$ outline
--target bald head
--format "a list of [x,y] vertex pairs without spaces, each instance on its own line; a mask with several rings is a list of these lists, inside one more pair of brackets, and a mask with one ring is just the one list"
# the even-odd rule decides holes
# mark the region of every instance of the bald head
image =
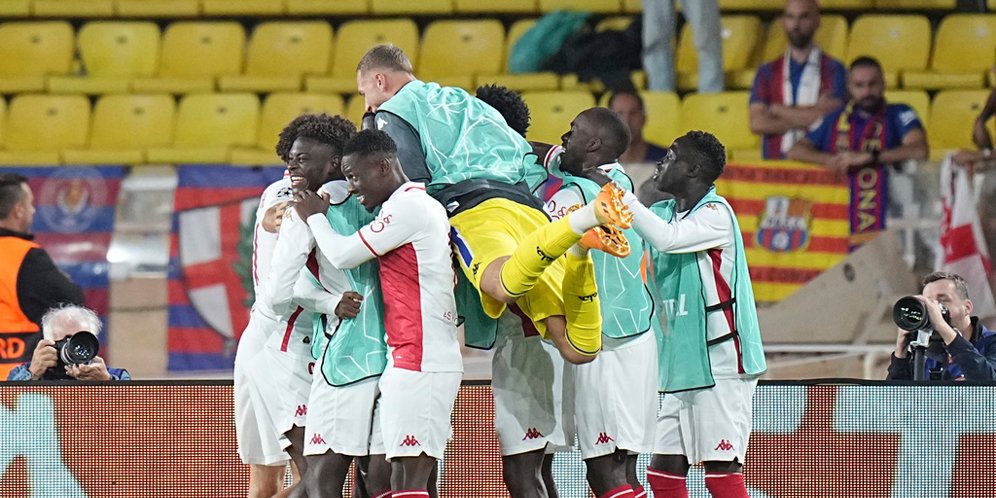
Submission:
[[810,48],[813,43],[813,38],[820,24],[819,4],[817,0],[787,0],[783,14],[782,22],[788,41],[793,48],[803,50]]

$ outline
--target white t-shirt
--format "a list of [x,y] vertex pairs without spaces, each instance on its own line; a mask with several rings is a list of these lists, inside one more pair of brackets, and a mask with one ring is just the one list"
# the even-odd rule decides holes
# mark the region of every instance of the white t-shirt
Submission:
[[339,268],[352,268],[374,257],[379,258],[381,284],[385,307],[385,324],[390,365],[397,368],[430,372],[463,372],[463,366],[456,331],[457,315],[454,294],[455,275],[453,271],[449,238],[450,224],[444,208],[426,193],[424,184],[409,182],[400,186],[382,205],[376,219],[354,234],[345,237],[335,233],[323,216],[312,215],[307,221],[323,254]]

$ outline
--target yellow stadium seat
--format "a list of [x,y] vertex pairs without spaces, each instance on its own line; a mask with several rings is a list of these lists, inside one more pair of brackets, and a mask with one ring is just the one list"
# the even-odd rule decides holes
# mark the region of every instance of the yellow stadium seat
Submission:
[[874,0],[821,0],[820,5],[822,10],[860,10],[871,9],[874,4]]
[[[760,18],[750,15],[728,15],[721,17],[723,66],[729,85],[740,79],[734,77],[749,67],[753,67],[755,54],[762,32]],[[676,57],[676,69],[679,89],[687,90],[696,89],[698,82],[697,53],[690,24],[685,24],[681,31]]]
[[239,165],[278,165],[284,163],[276,156],[274,148],[281,130],[295,118],[303,114],[326,113],[333,115],[341,115],[343,111],[343,101],[339,95],[298,93],[273,93],[266,98],[262,106],[256,144],[251,148],[236,147],[232,152],[232,163]]
[[719,6],[722,11],[731,10],[747,10],[751,11],[776,10],[782,10],[785,5],[785,0],[719,0]]
[[131,88],[131,82],[135,77],[152,75],[158,67],[160,51],[160,32],[158,26],[151,22],[115,21],[94,21],[86,24],[80,29],[77,40],[82,63],[83,76],[54,76],[49,78],[47,88],[52,93],[80,93],[95,94],[128,92]]
[[3,137],[5,150],[0,152],[0,164],[13,165],[48,165],[59,164],[59,150],[67,148],[78,148],[85,145],[90,121],[90,104],[88,99],[81,95],[40,95],[28,94],[14,97],[8,109]]
[[531,121],[527,136],[529,140],[553,144],[560,144],[562,135],[570,129],[570,124],[580,112],[595,106],[595,100],[591,93],[586,91],[537,91],[522,93],[523,99],[529,108]]
[[[820,20],[820,26],[815,35],[815,42],[826,54],[843,61],[847,53],[848,31],[848,25],[846,20],[843,16],[835,14],[823,14]],[[783,55],[788,47],[787,39],[781,23],[781,17],[771,22],[768,28],[762,53],[761,63],[769,62]]]
[[888,103],[904,103],[910,106],[915,111],[921,122],[925,127],[928,125],[930,114],[930,98],[926,91],[922,90],[913,90],[906,89],[902,90],[887,90],[885,93],[885,98]]
[[5,124],[7,111],[7,107],[6,100],[0,98],[0,144],[3,144],[4,139],[3,132],[3,128]]
[[326,76],[311,76],[306,79],[306,88],[312,92],[337,93],[347,94],[357,91],[356,80],[356,66],[364,54],[374,46],[385,43],[392,43],[404,50],[412,61],[416,65],[419,34],[415,22],[409,18],[379,19],[349,21],[341,25],[337,32],[334,55],[332,57],[330,74]]
[[539,10],[544,13],[559,10],[572,10],[596,13],[618,13],[622,11],[622,5],[620,0],[539,0]]
[[531,14],[537,12],[537,0],[494,0],[490,1],[472,0],[455,0],[455,11],[458,13],[504,13]]
[[216,77],[239,75],[241,71],[245,45],[245,32],[240,22],[176,22],[168,26],[163,34],[161,61],[158,74],[151,78],[137,78],[133,83],[134,92],[155,93],[182,93],[209,92],[214,90]]
[[365,101],[363,96],[355,94],[348,99],[344,117],[355,123],[361,123],[365,110]]
[[30,4],[30,0],[7,0],[0,3],[0,16],[5,17],[27,17],[31,14]]
[[906,71],[902,77],[904,87],[933,89],[944,88],[962,88],[971,89],[984,87],[987,73],[991,67],[994,48],[996,48],[996,15],[968,14],[950,14],[943,18],[937,32],[929,71]]
[[71,25],[63,21],[44,21],[42,22],[11,22],[0,24],[0,93],[12,93],[38,91],[45,89],[45,77],[49,75],[64,75],[71,71],[74,47],[74,33]]
[[476,80],[476,86],[493,83],[501,85],[517,91],[536,90],[556,90],[559,85],[559,78],[555,73],[549,72],[525,73],[508,73],[507,66],[512,49],[521,36],[536,24],[536,19],[523,19],[515,22],[510,28],[507,35],[502,63],[502,74],[494,75],[479,75]]
[[371,0],[371,12],[376,15],[396,15],[400,14],[407,15],[432,14],[452,14],[454,9],[453,0],[420,0],[416,1],[406,0]]
[[112,17],[114,13],[114,7],[113,0],[34,0],[32,8],[35,17]]
[[173,143],[170,147],[152,147],[147,150],[147,161],[155,163],[180,164],[205,163],[225,163],[230,161],[230,148],[234,146],[251,146],[255,143],[259,117],[259,98],[253,93],[230,93],[228,94],[190,94],[183,97],[179,103]]
[[222,76],[219,80],[219,88],[224,91],[251,91],[256,92],[279,91],[296,91],[300,89],[303,76],[326,74],[332,47],[332,29],[326,21],[301,21],[299,22],[265,22],[257,26],[252,35],[249,43],[245,72],[244,76]]
[[369,4],[367,0],[287,0],[287,13],[291,15],[305,15],[328,14],[334,15],[357,14],[365,14],[369,13]]
[[[644,103],[644,111],[647,119],[643,131],[644,138],[648,141],[665,146],[669,145],[680,136],[680,114],[681,100],[675,92],[655,91],[645,91],[639,93]],[[612,92],[605,92],[598,103],[604,107],[608,107]]]
[[505,37],[504,28],[497,19],[460,21],[446,20],[432,22],[425,29],[421,43],[417,76],[426,81],[434,81],[444,85],[473,89],[476,77],[497,75],[501,71]]
[[596,31],[615,30],[623,31],[636,19],[632,16],[611,16],[603,19],[596,24]]
[[926,17],[918,15],[862,15],[855,20],[851,28],[847,59],[848,63],[860,56],[866,55],[876,58],[883,67],[887,88],[894,88],[898,86],[899,74],[906,71],[921,71],[926,68],[931,44],[931,26]]
[[174,124],[175,102],[171,95],[148,95],[119,94],[102,96],[94,107],[89,147],[82,149],[71,149],[63,151],[62,158],[65,164],[139,164],[145,162],[144,149],[148,147],[165,146],[171,143]]
[[963,148],[974,149],[971,138],[973,124],[980,113],[988,98],[990,91],[981,90],[946,90],[938,92],[932,102],[927,134],[931,150],[932,158],[942,157],[946,151]]
[[758,147],[758,137],[751,132],[749,125],[749,116],[748,112],[749,92],[737,91],[706,94],[688,94],[682,102],[679,135],[691,130],[708,131],[716,136],[728,150],[737,149],[750,149]]
[[200,7],[199,0],[116,0],[115,8],[118,16],[123,17],[159,18],[168,17],[192,17],[197,16],[200,12]]
[[911,9],[915,10],[936,9],[954,10],[957,4],[957,0],[875,0],[875,7],[884,10],[894,10]]
[[284,0],[202,0],[201,4],[202,10],[205,15],[245,15],[249,16],[282,14],[284,11]]

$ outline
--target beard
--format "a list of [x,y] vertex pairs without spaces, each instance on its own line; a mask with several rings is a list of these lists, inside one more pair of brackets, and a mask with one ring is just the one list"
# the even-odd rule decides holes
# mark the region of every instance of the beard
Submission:
[[808,47],[811,43],[815,33],[803,33],[798,31],[786,32],[786,34],[790,45],[794,48],[800,49]]
[[859,100],[855,103],[855,107],[863,111],[870,113],[877,111],[884,105],[884,98],[881,96],[868,96]]

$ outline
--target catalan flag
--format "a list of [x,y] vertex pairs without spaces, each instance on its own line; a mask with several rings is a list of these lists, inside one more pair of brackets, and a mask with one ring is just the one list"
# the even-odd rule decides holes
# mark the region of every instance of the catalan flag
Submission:
[[846,178],[826,169],[811,165],[784,161],[760,161],[729,163],[717,184],[717,192],[728,200],[736,212],[741,228],[757,302],[776,302],[788,296],[822,272],[837,263],[848,254],[849,232],[849,190]]

